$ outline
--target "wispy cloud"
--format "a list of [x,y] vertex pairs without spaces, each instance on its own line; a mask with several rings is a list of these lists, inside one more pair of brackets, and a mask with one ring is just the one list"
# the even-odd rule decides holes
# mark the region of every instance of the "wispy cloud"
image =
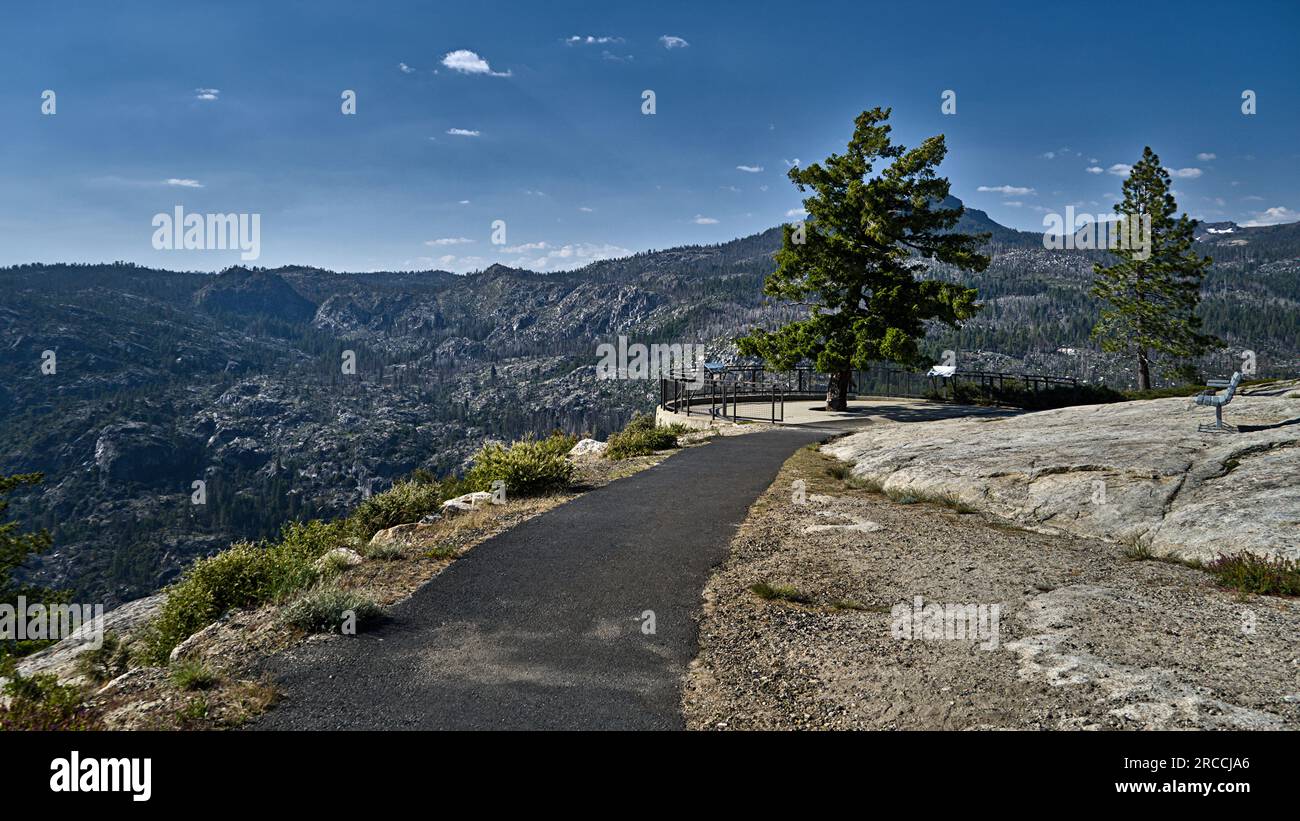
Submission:
[[450,128],[445,133],[452,136],[473,137],[479,137],[482,133],[477,130],[466,129],[462,128]]
[[976,191],[983,192],[993,192],[1000,193],[1007,196],[1021,196],[1035,193],[1035,189],[1027,187],[1014,186],[1010,185],[999,185],[997,186],[979,186]]
[[1214,153],[1208,152],[1202,152],[1195,155],[1198,161],[1206,162],[1215,160],[1218,156]]
[[697,214],[692,221],[694,224],[701,225],[711,225],[718,224],[718,220],[714,218],[702,216]]
[[1132,169],[1131,165],[1120,163],[1115,163],[1107,169],[1107,173],[1115,176],[1126,177],[1131,173]]
[[200,188],[204,187],[203,184],[196,180],[187,178],[168,178],[165,182],[168,186],[173,186],[195,188]]
[[1104,169],[1099,166],[1094,165],[1086,168],[1087,173],[1097,175],[1104,173]]
[[415,72],[415,69],[403,62],[398,62],[398,70],[405,74],[410,74]]
[[1251,220],[1241,223],[1242,227],[1260,227],[1300,221],[1300,212],[1281,206],[1269,208],[1256,214]]
[[788,218],[798,218],[802,219],[808,215],[807,210],[801,207],[790,209],[784,214]]
[[494,71],[486,60],[473,51],[464,49],[449,52],[443,58],[440,64],[456,72],[473,75],[482,75],[500,77],[508,77],[512,74],[509,70],[502,72]]
[[206,101],[214,101],[219,99],[220,90],[215,88],[195,88],[195,99]]
[[1203,173],[1201,169],[1192,167],[1178,169],[1170,168],[1163,169],[1172,177],[1176,179],[1192,179],[1199,178]]
[[688,47],[690,44],[684,39],[678,36],[666,35],[662,35],[659,40],[663,47],[669,50]]
[[423,244],[436,247],[474,243],[474,240],[464,237],[450,237],[448,238],[440,238],[427,241]]
[[759,173],[764,170],[762,166],[742,165],[737,165],[736,169],[743,172],[750,173]]
[[568,37],[564,42],[568,45],[619,44],[624,43],[624,38],[616,36],[611,36],[576,35]]

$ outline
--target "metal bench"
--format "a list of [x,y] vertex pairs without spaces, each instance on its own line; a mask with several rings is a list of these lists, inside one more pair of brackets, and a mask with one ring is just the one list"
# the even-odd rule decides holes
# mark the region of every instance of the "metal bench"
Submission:
[[[1198,432],[1220,433],[1225,432],[1238,432],[1237,426],[1225,424],[1222,418],[1222,409],[1232,401],[1242,376],[1240,372],[1235,372],[1230,380],[1206,380],[1210,389],[1202,392],[1194,397],[1195,405],[1215,407],[1215,420],[1214,424],[1204,423],[1198,425]],[[1226,389],[1225,393],[1219,394],[1214,391],[1220,388]]]

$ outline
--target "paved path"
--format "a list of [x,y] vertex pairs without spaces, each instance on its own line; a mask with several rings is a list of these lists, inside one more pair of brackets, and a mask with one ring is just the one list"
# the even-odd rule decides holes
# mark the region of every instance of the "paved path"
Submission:
[[[729,541],[753,500],[770,484],[782,463],[799,447],[826,436],[813,431],[781,430],[726,437],[677,453],[655,467],[597,489],[480,544],[393,610],[393,619],[376,632],[307,645],[272,660],[269,670],[286,692],[285,700],[253,725],[256,729],[682,729],[680,706],[681,676],[697,652],[696,616],[711,568],[727,556]],[[653,610],[655,633],[644,634],[640,617]]]

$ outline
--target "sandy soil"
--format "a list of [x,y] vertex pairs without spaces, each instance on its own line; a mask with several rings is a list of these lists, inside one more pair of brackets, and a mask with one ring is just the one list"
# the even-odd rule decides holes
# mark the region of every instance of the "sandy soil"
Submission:
[[[991,729],[1296,728],[1300,722],[1300,600],[1242,596],[1218,589],[1209,574],[1176,563],[1127,559],[1123,547],[1098,540],[1020,530],[992,518],[928,503],[900,504],[869,490],[850,487],[845,464],[806,448],[790,459],[770,489],[757,501],[705,592],[699,655],[688,674],[682,706],[692,729]],[[985,631],[972,638],[953,628],[971,623],[952,620],[947,631],[922,619],[912,638],[899,637],[918,596],[924,605],[982,605]],[[782,589],[776,598],[763,599],[748,588],[762,582]]]

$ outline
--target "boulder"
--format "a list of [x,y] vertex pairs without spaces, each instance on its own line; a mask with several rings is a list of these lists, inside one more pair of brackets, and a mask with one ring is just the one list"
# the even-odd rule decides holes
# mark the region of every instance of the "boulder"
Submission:
[[953,500],[1035,530],[1095,537],[1148,548],[1154,555],[1207,562],[1222,554],[1247,553],[1300,560],[1300,424],[1300,401],[1294,398],[1295,383],[1255,387],[1240,391],[1224,412],[1225,421],[1239,426],[1240,433],[1198,433],[1196,424],[1213,419],[1213,412],[1177,398],[1064,408],[1001,418],[970,417],[921,423],[880,423],[824,447],[822,451],[853,464],[852,474],[881,487],[888,495]]
[[608,446],[608,443],[588,438],[585,438],[576,443],[569,452],[569,456],[577,458],[586,457],[598,457],[603,455]]
[[478,509],[490,503],[493,494],[488,492],[480,491],[467,494],[447,500],[442,504],[441,508],[444,515],[452,515],[467,512]]
[[425,531],[435,529],[435,524],[420,522],[399,525],[379,531],[374,535],[369,543],[371,547],[400,546],[418,540]]

